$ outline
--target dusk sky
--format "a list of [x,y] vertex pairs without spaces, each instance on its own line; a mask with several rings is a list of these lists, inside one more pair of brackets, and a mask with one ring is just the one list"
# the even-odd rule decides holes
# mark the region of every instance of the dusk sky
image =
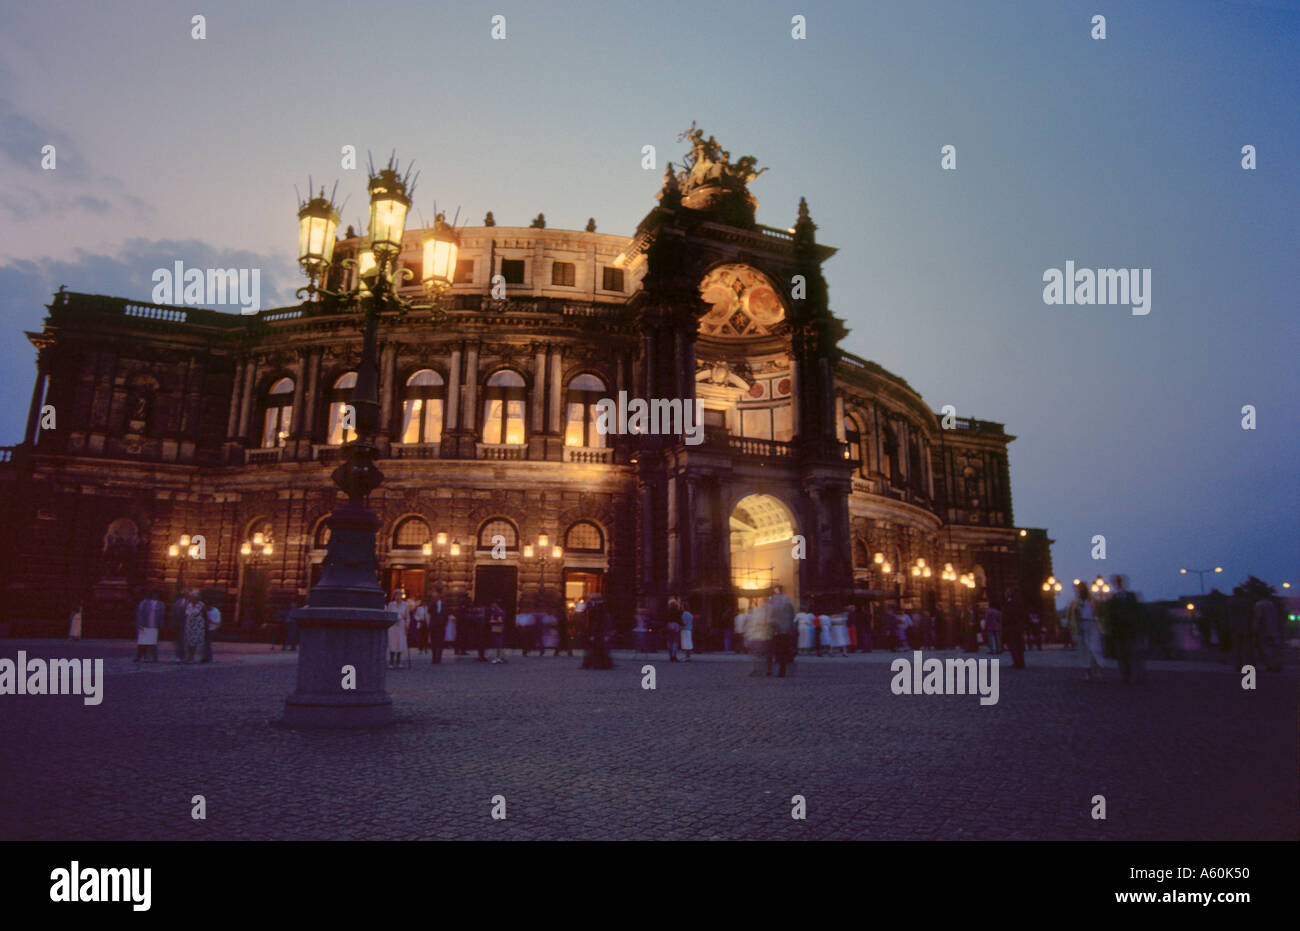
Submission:
[[[474,225],[491,209],[499,224],[524,226],[541,211],[551,226],[630,235],[654,204],[665,164],[688,150],[676,137],[695,120],[736,157],[749,153],[770,170],[752,184],[760,223],[788,228],[804,195],[822,241],[840,250],[825,266],[833,309],[852,329],[843,347],[902,376],[934,408],[1007,424],[1016,525],[1049,529],[1058,578],[1123,572],[1147,599],[1198,592],[1179,567],[1224,567],[1224,588],[1253,575],[1299,584],[1300,326],[1297,322],[1300,4],[1292,2],[812,3],[384,3],[373,17],[353,3],[47,3],[0,6],[0,385],[9,401],[0,414],[0,443],[20,442],[36,367],[23,331],[38,329],[54,289],[150,299],[152,270],[173,265],[261,267],[264,306],[291,302],[298,278],[294,184],[339,182],[345,224],[364,225],[366,152],[414,161],[421,173],[412,220],[432,219],[434,203]],[[1134,316],[1127,306],[1045,305],[1043,273],[1074,265],[1152,269],[1150,314]],[[361,154],[357,171],[340,170],[340,148],[351,143]],[[1089,558],[1093,535],[1105,534],[1108,559]],[[957,170],[940,169],[943,145],[956,146]],[[56,145],[57,169],[41,169],[42,146]],[[791,39],[793,15],[806,16],[807,39]],[[1106,39],[1089,38],[1096,13],[1106,16]],[[191,38],[193,14],[206,16],[206,39]],[[645,144],[657,147],[656,169],[640,167]],[[1242,429],[1242,406],[1255,406],[1257,429]],[[506,40],[489,35],[495,14],[506,17]],[[1242,169],[1244,145],[1256,147],[1257,169]]]

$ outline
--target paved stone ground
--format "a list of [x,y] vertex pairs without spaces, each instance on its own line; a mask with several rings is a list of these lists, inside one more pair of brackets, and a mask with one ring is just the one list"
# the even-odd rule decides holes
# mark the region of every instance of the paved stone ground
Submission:
[[[433,666],[417,654],[414,668],[388,674],[400,721],[377,732],[342,734],[296,732],[271,725],[294,684],[296,655],[222,644],[216,665],[132,667],[130,643],[0,640],[0,657],[106,656],[104,703],[86,708],[79,697],[0,696],[0,839],[1163,839],[1297,839],[1300,835],[1297,760],[1297,671],[1261,675],[1258,691],[1248,692],[1224,665],[1157,662],[1143,686],[1083,682],[1070,654],[1033,651],[1023,672],[1002,663],[999,704],[984,708],[974,696],[893,696],[888,654],[800,660],[793,678],[750,678],[740,657],[711,654],[673,665],[657,654],[658,690],[640,688],[642,659],[618,652],[613,672],[582,671],[578,659],[518,657],[501,666],[462,661]],[[199,793],[207,799],[207,821],[190,820],[190,798]],[[1107,797],[1107,820],[1088,817],[1094,794]],[[490,798],[505,795],[508,819],[492,821]],[[807,799],[807,820],[791,819],[791,796]]]

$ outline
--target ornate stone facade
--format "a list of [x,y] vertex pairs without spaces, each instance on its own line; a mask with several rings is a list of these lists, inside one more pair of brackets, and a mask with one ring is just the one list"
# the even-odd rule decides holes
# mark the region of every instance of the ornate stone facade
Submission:
[[[380,326],[382,485],[371,498],[380,518],[383,583],[420,591],[439,578],[448,593],[501,598],[563,585],[568,598],[601,587],[624,630],[638,610],[659,614],[670,594],[690,597],[704,629],[728,622],[737,597],[782,583],[807,599],[893,592],[905,604],[967,602],[1018,579],[1005,432],[999,424],[960,419],[948,429],[903,379],[838,348],[847,330],[830,309],[821,266],[836,250],[820,244],[805,204],[790,231],[753,223],[753,159],[738,163],[697,132],[686,172],[668,171],[659,201],[631,238],[559,229],[490,226],[462,229],[460,259],[441,324],[427,309],[382,319]],[[102,599],[100,616],[121,622],[127,593],[147,584],[175,586],[181,563],[167,551],[183,534],[203,536],[207,552],[186,564],[186,586],[219,589],[241,628],[258,629],[282,608],[302,602],[325,550],[321,527],[337,496],[328,476],[347,439],[348,376],[359,359],[361,315],[309,304],[240,315],[60,291],[40,333],[30,333],[39,368],[26,436],[0,466],[7,515],[5,600],[10,619],[62,619],[68,598]],[[703,411],[703,442],[678,435],[612,435],[595,429],[594,403],[621,391],[634,398],[695,401]],[[939,581],[943,564],[978,574],[977,591]],[[239,550],[258,531],[273,545],[272,555],[249,560]],[[420,278],[418,232],[400,257]],[[909,574],[919,558],[935,569],[929,579]],[[356,238],[338,243],[339,257],[357,253]],[[491,543],[505,537],[505,559],[493,558]],[[57,424],[42,430],[41,411],[51,407]],[[882,576],[879,552],[894,571]]]

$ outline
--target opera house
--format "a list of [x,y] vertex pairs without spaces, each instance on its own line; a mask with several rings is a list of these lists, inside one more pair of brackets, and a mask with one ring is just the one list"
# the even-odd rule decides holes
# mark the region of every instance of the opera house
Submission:
[[[867,322],[862,305],[832,311],[822,268],[837,250],[819,242],[806,204],[780,228],[758,224],[750,184],[759,172],[694,131],[683,171],[668,170],[655,205],[631,236],[548,228],[487,225],[458,228],[454,269],[438,302],[379,320],[379,449],[384,481],[369,501],[382,520],[378,549],[382,586],[419,596],[439,581],[450,596],[514,605],[543,586],[570,601],[602,591],[621,630],[641,611],[660,616],[668,596],[687,598],[704,630],[729,622],[739,600],[782,586],[798,599],[835,605],[851,598],[895,601],[907,607],[967,606],[1008,586],[1037,586],[1045,572],[1047,535],[1014,527],[1005,430],[1000,423],[938,415],[902,378],[841,349],[846,319]],[[141,587],[197,587],[219,591],[228,627],[255,635],[304,599],[326,553],[325,520],[339,496],[329,478],[352,434],[347,413],[361,347],[361,315],[353,308],[306,303],[247,314],[60,290],[40,331],[29,333],[38,369],[22,443],[0,451],[4,513],[4,601],[8,621],[60,624],[73,599],[85,599],[88,633],[124,630]],[[703,435],[599,430],[598,404],[623,392],[629,398],[692,401]],[[418,298],[424,274],[420,231],[406,233],[399,263],[411,272],[401,291]],[[350,231],[335,244],[335,256],[359,258],[365,242]],[[330,282],[347,288],[359,272],[338,261]]]

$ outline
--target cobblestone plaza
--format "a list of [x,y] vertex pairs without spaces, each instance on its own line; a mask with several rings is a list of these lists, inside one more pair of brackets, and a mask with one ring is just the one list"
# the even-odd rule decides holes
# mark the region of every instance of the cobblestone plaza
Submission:
[[[1248,692],[1225,664],[1154,661],[1146,684],[1126,687],[1111,669],[1101,684],[1083,683],[1070,652],[1031,652],[1025,671],[1002,662],[1000,701],[984,708],[976,696],[894,696],[889,653],[798,660],[792,678],[751,678],[742,657],[708,653],[684,664],[617,651],[612,672],[583,672],[576,657],[511,657],[505,666],[448,659],[438,668],[416,653],[412,668],[388,673],[398,723],[376,731],[326,734],[289,730],[272,724],[294,682],[296,656],[256,646],[220,645],[213,666],[132,665],[130,643],[9,641],[32,656],[105,656],[102,705],[88,707],[76,696],[6,696],[0,722],[0,840],[381,839],[959,839],[1295,840],[1297,836],[1296,671],[1261,675],[1258,690]],[[655,665],[656,689],[642,689],[642,666]],[[1106,797],[1107,818],[1093,821],[1091,799]],[[806,821],[791,818],[794,795],[806,798]],[[190,817],[196,794],[206,801],[206,821]],[[505,820],[491,817],[493,796],[505,798]]]

